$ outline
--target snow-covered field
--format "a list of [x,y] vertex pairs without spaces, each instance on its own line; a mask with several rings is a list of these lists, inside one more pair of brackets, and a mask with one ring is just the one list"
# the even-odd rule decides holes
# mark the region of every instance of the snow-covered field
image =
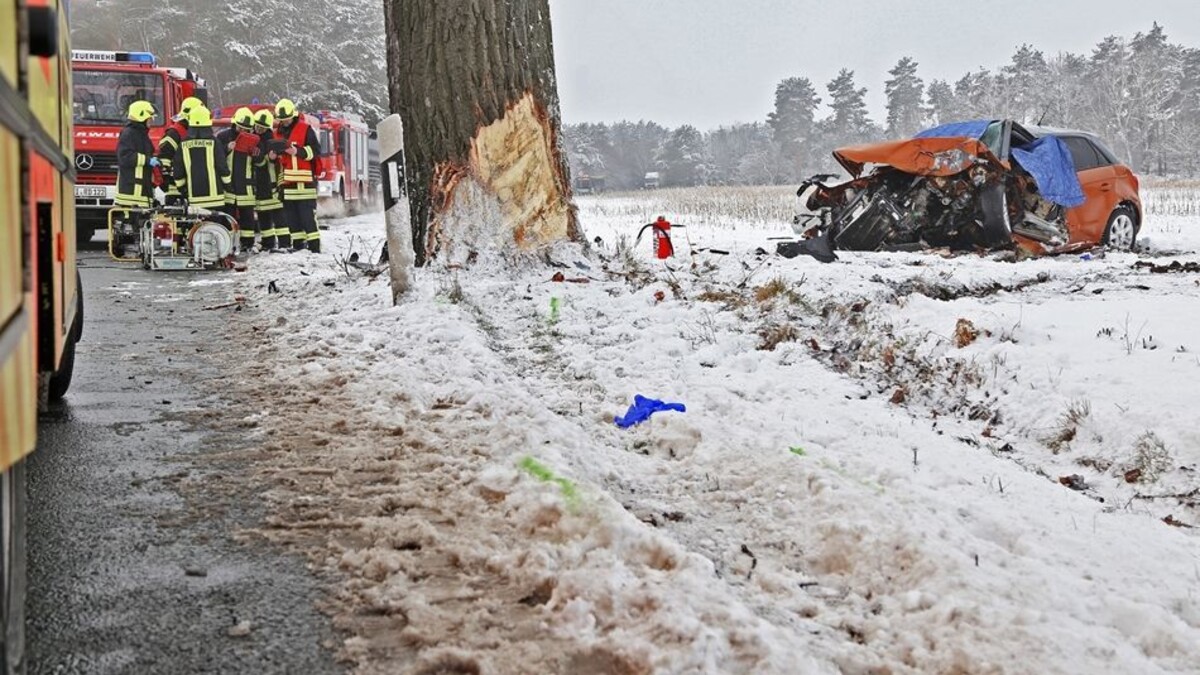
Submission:
[[[671,205],[653,196],[579,199],[591,254],[564,246],[549,257],[560,266],[482,256],[475,269],[421,269],[411,299],[392,308],[385,276],[372,279],[337,262],[352,250],[373,257],[383,240],[381,215],[336,221],[323,237],[324,255],[260,255],[233,282],[251,306],[231,323],[231,338],[259,348],[239,392],[255,402],[242,422],[260,442],[260,473],[271,514],[265,527],[244,536],[294,543],[334,576],[330,610],[348,637],[340,652],[363,672],[604,673],[1082,673],[1196,672],[1200,667],[1200,503],[1200,434],[1195,425],[1200,356],[1200,273],[1153,274],[1134,262],[1200,261],[1200,218],[1152,215],[1142,232],[1154,252],[1007,262],[973,256],[849,253],[831,265],[754,254],[791,230],[777,219],[719,205],[663,214],[688,226],[676,235],[677,258],[665,264],[650,258],[650,241],[630,249],[637,227]],[[613,423],[638,394],[687,405],[625,431]]]

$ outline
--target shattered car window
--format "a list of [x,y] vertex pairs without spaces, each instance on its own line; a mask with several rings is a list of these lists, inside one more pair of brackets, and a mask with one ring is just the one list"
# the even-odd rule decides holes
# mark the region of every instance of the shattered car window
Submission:
[[1004,125],[1003,121],[994,121],[989,125],[980,139],[997,158],[1002,158],[1002,151],[1003,129]]

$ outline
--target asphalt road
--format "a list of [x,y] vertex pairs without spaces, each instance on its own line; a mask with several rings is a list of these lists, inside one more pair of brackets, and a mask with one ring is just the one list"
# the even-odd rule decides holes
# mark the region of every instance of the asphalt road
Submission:
[[[87,316],[73,384],[65,402],[40,419],[38,448],[29,463],[29,591],[27,632],[30,673],[294,673],[313,674],[342,672],[328,648],[337,640],[327,618],[315,608],[321,593],[304,560],[267,545],[238,543],[232,536],[241,528],[254,527],[263,516],[257,495],[231,487],[220,477],[254,469],[227,452],[248,441],[236,430],[226,428],[229,410],[244,404],[212,395],[213,383],[238,365],[236,346],[223,342],[221,330],[229,311],[203,311],[202,307],[231,300],[232,287],[220,282],[222,273],[152,273],[110,261],[99,251],[80,254]],[[249,620],[248,635],[230,635],[230,629]]]

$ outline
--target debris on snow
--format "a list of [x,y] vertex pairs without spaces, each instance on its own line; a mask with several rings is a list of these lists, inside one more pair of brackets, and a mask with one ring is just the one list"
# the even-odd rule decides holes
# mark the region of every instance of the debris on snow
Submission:
[[614,416],[614,422],[618,427],[625,429],[641,423],[649,419],[655,413],[667,411],[686,412],[686,406],[681,403],[671,403],[656,399],[652,399],[639,395],[635,395],[634,402],[629,408],[624,416]]

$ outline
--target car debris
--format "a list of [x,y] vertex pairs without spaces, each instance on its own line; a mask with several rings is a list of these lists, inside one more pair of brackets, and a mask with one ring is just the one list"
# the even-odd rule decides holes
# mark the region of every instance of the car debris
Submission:
[[824,263],[838,259],[835,250],[878,251],[919,251],[944,248],[953,251],[986,251],[1006,249],[1027,255],[1050,255],[1082,251],[1102,244],[1124,250],[1133,249],[1142,218],[1137,179],[1092,133],[1023,126],[1011,120],[978,120],[937,126],[910,139],[841,148],[832,154],[852,178],[831,186],[832,174],[816,175],[804,181],[797,192],[801,208],[792,227],[801,239],[777,244],[777,253],[786,257],[809,255]]

